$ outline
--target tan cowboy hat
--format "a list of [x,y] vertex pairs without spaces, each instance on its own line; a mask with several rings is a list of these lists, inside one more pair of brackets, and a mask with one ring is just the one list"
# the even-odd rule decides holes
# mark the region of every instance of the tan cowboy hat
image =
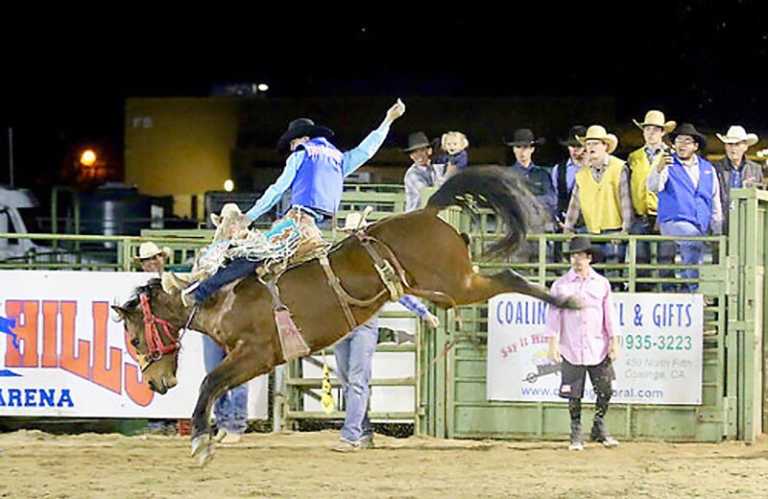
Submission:
[[588,128],[585,136],[577,136],[578,141],[584,146],[588,140],[602,140],[607,146],[607,151],[609,155],[618,147],[618,139],[616,135],[608,133],[604,127],[599,125],[593,125]]
[[656,126],[662,128],[665,133],[671,133],[676,127],[677,123],[674,121],[666,121],[664,113],[661,111],[655,110],[651,110],[646,113],[643,123],[641,123],[634,119],[632,120],[636,126],[642,129],[646,126]]
[[743,126],[736,125],[730,127],[725,135],[717,134],[716,135],[724,144],[732,144],[746,141],[748,146],[752,146],[760,140],[757,135],[753,133],[747,133]]
[[134,257],[135,260],[144,260],[152,258],[159,254],[164,254],[166,258],[170,258],[172,254],[172,250],[168,247],[163,247],[162,249],[153,242],[145,242],[140,245],[139,252],[138,256]]

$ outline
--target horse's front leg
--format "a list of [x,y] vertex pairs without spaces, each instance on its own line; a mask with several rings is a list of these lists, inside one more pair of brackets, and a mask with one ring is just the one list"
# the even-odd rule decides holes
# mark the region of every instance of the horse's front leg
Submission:
[[210,421],[210,413],[215,400],[228,390],[238,386],[267,371],[264,361],[256,356],[256,350],[241,340],[235,348],[231,350],[221,363],[205,377],[201,385],[198,399],[192,417],[192,456],[197,457],[199,464],[203,466],[209,462],[213,456],[214,448],[209,421]]

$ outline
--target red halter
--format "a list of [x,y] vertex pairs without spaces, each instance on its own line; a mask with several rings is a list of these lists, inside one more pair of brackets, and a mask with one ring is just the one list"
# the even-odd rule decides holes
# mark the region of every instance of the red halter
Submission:
[[[168,321],[155,317],[152,313],[148,295],[145,293],[140,294],[140,301],[144,319],[144,328],[145,338],[148,349],[148,356],[151,360],[156,361],[160,359],[163,355],[176,352],[180,347],[178,340],[172,335],[171,331],[173,327]],[[160,333],[158,331],[158,324],[162,329],[162,334],[171,342],[167,345],[163,343]],[[174,329],[177,333],[179,328]]]

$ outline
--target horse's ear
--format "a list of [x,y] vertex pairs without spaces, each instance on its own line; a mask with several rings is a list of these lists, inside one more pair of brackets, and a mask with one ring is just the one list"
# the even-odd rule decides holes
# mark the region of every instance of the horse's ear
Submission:
[[119,317],[121,321],[123,321],[127,319],[129,315],[129,311],[126,309],[120,306],[116,305],[111,305],[111,309],[118,314]]
[[217,227],[219,226],[221,222],[221,218],[218,214],[214,213],[211,213],[210,218],[211,216],[211,220],[215,227]]

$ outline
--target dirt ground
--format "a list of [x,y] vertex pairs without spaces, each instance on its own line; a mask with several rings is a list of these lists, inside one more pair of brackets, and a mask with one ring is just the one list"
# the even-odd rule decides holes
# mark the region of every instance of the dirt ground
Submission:
[[563,442],[450,441],[421,438],[398,439],[376,435],[377,448],[350,454],[329,452],[338,437],[336,432],[268,434],[247,434],[242,443],[218,447],[214,461],[205,469],[198,468],[189,456],[189,441],[183,437],[86,434],[70,436],[54,436],[34,430],[0,434],[0,497],[23,498],[119,498],[352,497],[443,497],[514,497],[537,498],[562,497],[649,497],[656,498],[705,497],[768,497],[768,439],[751,446],[730,442],[719,444],[624,443],[617,449],[608,450],[591,443],[581,454],[567,451]]

